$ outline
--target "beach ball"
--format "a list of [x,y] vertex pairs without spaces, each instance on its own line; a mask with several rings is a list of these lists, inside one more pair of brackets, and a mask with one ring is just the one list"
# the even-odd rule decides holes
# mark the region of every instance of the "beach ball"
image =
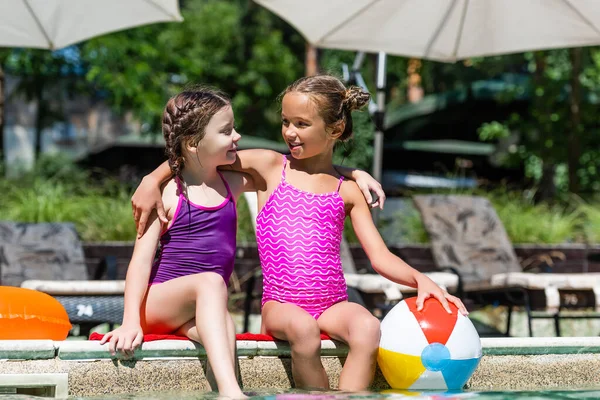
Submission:
[[469,319],[458,312],[457,307],[450,303],[452,314],[448,313],[437,299],[430,298],[426,300],[422,311],[417,311],[415,296],[399,303],[390,310],[381,323],[381,337],[378,355],[378,364],[389,385],[394,389],[423,390],[461,390],[478,365],[482,355],[480,338],[475,328]]

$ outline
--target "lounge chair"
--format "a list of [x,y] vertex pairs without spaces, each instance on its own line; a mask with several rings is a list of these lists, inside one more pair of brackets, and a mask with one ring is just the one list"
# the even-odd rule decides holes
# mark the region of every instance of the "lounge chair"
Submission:
[[[412,295],[416,294],[416,290],[410,287],[397,284],[375,273],[358,274],[347,242],[343,237],[340,250],[345,279],[347,284],[349,301],[355,302],[364,306],[380,318],[383,318],[388,311],[407,294]],[[247,283],[246,290],[246,297],[244,307],[244,331],[247,331],[249,324],[249,318],[252,308],[252,302],[261,297],[262,285],[257,283],[262,275],[260,267]],[[455,272],[446,272],[440,271],[427,274],[439,285],[451,292],[456,292],[460,290],[460,278]],[[248,204],[254,228],[257,214],[257,198],[254,192],[243,193]],[[380,295],[383,299],[383,303],[374,303],[367,300],[368,295]]]
[[[438,266],[451,267],[460,274],[464,299],[476,306],[494,304],[506,306],[508,311],[505,335],[509,336],[512,310],[516,307],[523,307],[527,314],[529,335],[533,336],[532,319],[554,319],[556,337],[561,335],[560,319],[593,318],[600,318],[600,273],[544,273],[523,271],[507,234],[491,203],[485,198],[473,196],[427,195],[415,196],[413,200],[422,217],[425,228],[429,235],[434,259]],[[572,313],[573,310],[586,310],[586,313]]]
[[[124,281],[110,280],[89,280],[88,271],[85,263],[82,244],[73,225],[68,223],[30,223],[0,222],[0,285],[19,286],[44,292],[53,296],[65,307],[72,324],[80,326],[80,335],[87,335],[90,329],[102,323],[121,323],[123,312]],[[109,270],[108,279],[115,278],[116,271],[114,258],[107,257],[104,263],[105,269]]]

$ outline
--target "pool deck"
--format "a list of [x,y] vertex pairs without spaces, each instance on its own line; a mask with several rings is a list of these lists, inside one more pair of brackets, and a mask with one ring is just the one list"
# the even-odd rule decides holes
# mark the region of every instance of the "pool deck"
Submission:
[[[212,374],[206,372],[206,354],[202,346],[190,341],[168,340],[144,343],[132,360],[110,358],[106,345],[101,345],[96,341],[67,341],[57,342],[48,340],[22,341],[0,341],[0,388],[10,386],[7,382],[32,381],[32,373],[39,377],[49,376],[49,382],[61,376],[68,379],[68,395],[73,396],[170,391],[211,391]],[[482,338],[483,355],[479,366],[465,387],[472,391],[586,388],[600,387],[600,337],[575,337],[549,338],[536,337],[532,338]],[[237,341],[239,361],[239,378],[244,389],[285,389],[291,387],[290,348],[286,342]],[[347,353],[347,347],[339,342],[324,340],[322,344],[322,360],[328,374],[331,387],[336,388],[343,361]],[[372,386],[373,391],[389,388],[379,370]]]

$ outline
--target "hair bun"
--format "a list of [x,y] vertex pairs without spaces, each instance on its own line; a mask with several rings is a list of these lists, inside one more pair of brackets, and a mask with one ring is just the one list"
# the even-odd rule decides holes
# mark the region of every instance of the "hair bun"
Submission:
[[365,91],[360,87],[356,86],[352,86],[347,89],[345,93],[345,97],[343,101],[343,106],[350,111],[358,110],[364,107],[369,101],[371,97],[369,93]]

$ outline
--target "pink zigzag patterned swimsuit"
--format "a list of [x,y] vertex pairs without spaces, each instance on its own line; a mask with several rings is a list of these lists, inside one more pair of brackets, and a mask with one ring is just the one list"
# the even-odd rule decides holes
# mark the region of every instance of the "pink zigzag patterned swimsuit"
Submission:
[[316,194],[299,190],[285,181],[285,172],[287,159],[285,155],[281,181],[257,216],[256,231],[258,249],[263,271],[263,290],[262,305],[269,301],[295,304],[303,309],[316,319],[327,309],[337,303],[347,300],[347,289],[340,257],[340,248],[345,216],[345,204],[338,191],[344,178],[341,177],[336,191],[332,193]]

